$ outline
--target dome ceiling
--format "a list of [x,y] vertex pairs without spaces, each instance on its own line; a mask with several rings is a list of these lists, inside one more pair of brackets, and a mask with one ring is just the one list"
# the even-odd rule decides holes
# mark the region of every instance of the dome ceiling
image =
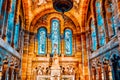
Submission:
[[[28,30],[34,29],[34,26],[37,24],[35,23],[39,21],[37,20],[40,20],[41,17],[47,14],[53,13],[60,14],[60,13],[54,10],[53,7],[52,0],[22,0],[23,9],[25,20],[25,28]],[[82,33],[84,30],[85,24],[85,20],[87,12],[87,8],[88,6],[89,0],[72,0],[74,1],[73,8],[69,11],[64,14],[69,17],[77,27],[78,27],[82,28],[80,29]]]

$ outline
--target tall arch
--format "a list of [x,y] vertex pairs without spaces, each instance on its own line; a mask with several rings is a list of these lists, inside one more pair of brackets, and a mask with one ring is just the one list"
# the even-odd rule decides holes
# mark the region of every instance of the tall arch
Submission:
[[[7,20],[7,12],[8,4],[8,0],[1,0],[0,3],[0,35],[2,38],[4,33],[4,29],[6,25],[7,24],[5,24]],[[10,3],[9,2],[9,4],[10,4]]]
[[41,54],[45,54],[46,52],[46,39],[47,33],[46,28],[42,27],[43,28],[39,28],[38,31],[37,35],[38,41],[38,54],[40,55]]
[[18,43],[20,30],[21,24],[19,19],[18,24],[17,22],[15,26],[14,37],[14,48],[17,49],[18,47]]
[[52,19],[51,22],[51,38],[52,46],[52,50],[51,54],[53,55],[55,53],[59,54],[60,52],[60,23],[58,19]]
[[6,34],[7,38],[6,39],[9,44],[11,44],[12,40],[13,33],[14,27],[14,22],[15,12],[16,4],[16,0],[12,0],[11,6],[10,4],[11,9],[8,15],[7,29],[7,33]]
[[96,10],[96,15],[97,21],[98,33],[99,41],[99,45],[102,46],[106,43],[105,30],[104,20],[102,14],[102,0],[96,0],[95,4]]
[[65,29],[64,33],[64,37],[65,49],[65,54],[68,55],[72,55],[72,33],[71,29]]

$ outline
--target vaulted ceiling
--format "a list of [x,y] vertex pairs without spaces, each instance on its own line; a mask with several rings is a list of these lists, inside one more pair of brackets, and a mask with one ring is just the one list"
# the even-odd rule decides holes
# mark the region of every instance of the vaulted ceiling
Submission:
[[[54,16],[56,16],[60,18],[61,17],[62,17],[61,13],[58,12],[53,9],[53,7],[52,0],[22,0],[23,14],[24,12],[25,22],[25,27],[27,30],[34,31],[34,29],[38,28],[36,27],[35,27],[40,18],[45,15],[50,14],[54,14]],[[77,30],[81,30],[78,32],[84,32],[85,30],[85,21],[87,13],[89,2],[89,0],[73,0],[74,2],[73,7],[70,11],[65,13],[66,16],[71,19],[77,28]],[[43,25],[45,24],[41,25],[41,26],[45,26]],[[44,20],[43,18],[42,20]],[[50,17],[49,18],[50,20]],[[61,19],[62,21],[62,18]]]

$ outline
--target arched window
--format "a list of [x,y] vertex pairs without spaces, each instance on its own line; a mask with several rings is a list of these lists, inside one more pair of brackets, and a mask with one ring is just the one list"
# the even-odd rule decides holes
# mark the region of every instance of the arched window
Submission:
[[52,53],[51,54],[53,55],[55,53],[59,54],[60,53],[59,49],[60,51],[60,25],[59,20],[55,19],[51,19],[53,20],[50,22],[52,22],[51,27],[51,34],[52,48]]
[[112,3],[112,0],[106,0],[105,4],[106,8],[106,15],[108,27],[109,33],[110,38],[111,37],[115,35],[116,35],[115,25],[114,20],[114,7]]
[[7,28],[7,35],[6,33],[7,38],[6,39],[9,44],[11,43],[13,33],[14,25],[14,20],[15,12],[16,4],[16,0],[12,0],[11,8],[9,9],[11,9],[8,15],[8,19]]
[[5,0],[0,0],[0,14],[1,16],[2,9],[3,1]]
[[19,34],[20,27],[21,25],[20,26],[20,21],[17,21],[19,22],[15,24],[15,28],[14,35],[14,48],[17,49],[18,47]]
[[64,37],[65,45],[65,54],[68,55],[72,55],[72,31],[70,29],[66,29],[64,33]]
[[94,52],[97,48],[97,40],[96,35],[96,31],[95,27],[94,22],[95,21],[91,20],[91,31],[92,43],[92,50],[94,50]]
[[101,5],[102,1],[103,0],[96,0],[95,7],[96,5],[96,9],[97,23],[98,30],[99,38],[99,42],[100,46],[102,46],[106,43],[105,34],[105,30],[104,21],[102,15],[102,10],[101,12],[102,8],[102,3]]
[[38,38],[38,54],[45,54],[46,52],[46,37],[47,33],[45,32],[47,32],[45,28],[40,28],[39,27],[37,36]]
[[5,22],[6,24],[7,16],[6,18],[7,14],[7,9],[8,5],[7,7],[8,0],[0,0],[0,36],[3,37],[3,34],[5,30],[4,31],[4,27],[6,26]]

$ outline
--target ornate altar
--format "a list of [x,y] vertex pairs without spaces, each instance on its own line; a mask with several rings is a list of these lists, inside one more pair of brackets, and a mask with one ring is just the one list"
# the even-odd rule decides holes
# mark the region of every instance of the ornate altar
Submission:
[[[78,60],[77,58],[67,57],[60,57],[56,54],[55,53],[53,57],[44,57],[44,58],[42,57],[37,60],[33,62],[33,67],[34,67],[32,72],[34,77],[34,79],[32,80],[77,80],[75,79],[77,76],[77,70],[78,72],[77,68],[78,70],[77,64],[78,66]],[[43,62],[44,59],[44,64]]]

